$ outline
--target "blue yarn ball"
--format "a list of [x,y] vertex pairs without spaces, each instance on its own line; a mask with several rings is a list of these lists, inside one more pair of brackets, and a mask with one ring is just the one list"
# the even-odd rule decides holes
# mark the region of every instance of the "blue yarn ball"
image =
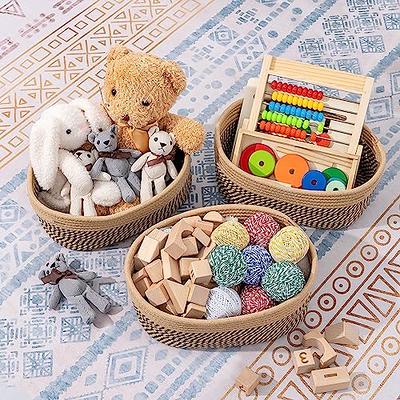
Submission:
[[247,270],[244,279],[244,283],[251,285],[259,285],[262,277],[264,275],[267,268],[274,263],[274,261],[268,250],[261,246],[257,245],[250,245],[244,249],[242,253],[245,262],[247,266]]

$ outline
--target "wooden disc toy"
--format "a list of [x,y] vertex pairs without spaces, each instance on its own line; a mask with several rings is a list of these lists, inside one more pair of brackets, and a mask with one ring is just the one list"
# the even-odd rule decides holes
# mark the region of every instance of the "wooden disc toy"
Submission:
[[275,167],[276,161],[275,157],[268,151],[264,150],[257,150],[250,156],[248,164],[250,170],[253,175],[261,177],[266,177],[270,176],[273,172]]
[[278,160],[276,164],[274,173],[277,181],[290,184],[293,187],[300,188],[302,184],[302,180],[304,176],[309,170],[309,166],[307,160],[301,156],[296,154],[287,154]]
[[347,175],[340,169],[336,167],[330,167],[324,170],[323,169],[323,173],[326,178],[327,182],[328,181],[332,178],[337,178],[342,181],[347,185],[348,181]]
[[317,190],[321,191],[325,190],[327,182],[325,175],[321,172],[317,170],[310,170],[310,171],[306,173],[303,177],[302,182],[302,189],[313,190]]
[[264,144],[258,143],[254,144],[252,144],[245,148],[241,154],[239,162],[239,167],[246,172],[250,174],[253,173],[250,171],[249,164],[249,159],[251,155],[255,152],[259,150],[263,150],[269,152],[274,158],[276,161],[276,156],[272,148]]
[[332,178],[328,180],[325,191],[341,191],[346,190],[346,184],[341,179],[337,178]]

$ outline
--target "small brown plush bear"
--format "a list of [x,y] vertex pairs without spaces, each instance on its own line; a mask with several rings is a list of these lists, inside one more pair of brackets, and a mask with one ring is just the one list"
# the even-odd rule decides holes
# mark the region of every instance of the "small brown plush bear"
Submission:
[[118,126],[118,136],[119,148],[137,149],[143,153],[149,151],[148,144],[148,129],[157,124],[160,129],[173,133],[178,147],[187,154],[193,153],[201,148],[204,140],[205,132],[201,124],[193,120],[173,114],[168,112],[176,101],[178,97],[186,87],[186,78],[183,71],[177,63],[159,58],[145,53],[134,53],[122,45],[117,45],[110,50],[107,60],[107,66],[103,90],[103,99],[105,107],[110,117]]

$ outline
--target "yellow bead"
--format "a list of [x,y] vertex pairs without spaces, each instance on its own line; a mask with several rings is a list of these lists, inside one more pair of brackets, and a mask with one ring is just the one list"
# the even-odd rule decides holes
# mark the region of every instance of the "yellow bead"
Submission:
[[308,103],[308,99],[306,98],[302,98],[302,106],[303,108],[307,108]]
[[283,93],[281,92],[279,92],[277,96],[277,100],[278,102],[282,102]]
[[278,93],[279,92],[274,91],[272,94],[272,100],[275,101],[276,101]]
[[288,94],[286,93],[284,93],[282,97],[282,103],[286,103],[285,104],[287,103]]
[[290,94],[289,93],[287,100],[287,104],[291,105],[293,100],[293,98],[294,96]]
[[319,102],[317,110],[320,111],[322,111],[324,107],[324,103],[323,102]]
[[319,109],[318,108],[318,102],[317,101],[313,101],[312,105],[312,109],[315,110]]
[[299,100],[298,96],[293,96],[292,101],[292,105],[296,106],[298,103],[298,98]]
[[313,108],[313,104],[315,102],[311,99],[308,99],[307,106],[307,108],[311,109]]

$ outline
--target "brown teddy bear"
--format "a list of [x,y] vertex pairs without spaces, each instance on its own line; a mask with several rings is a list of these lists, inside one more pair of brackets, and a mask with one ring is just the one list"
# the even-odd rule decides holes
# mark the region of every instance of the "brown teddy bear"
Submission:
[[119,126],[118,133],[119,148],[127,148],[136,149],[144,153],[149,151],[148,142],[148,129],[153,126],[158,125],[160,129],[173,133],[178,147],[187,154],[193,153],[201,148],[204,140],[205,132],[201,124],[193,120],[170,113],[169,111],[186,86],[186,78],[183,71],[177,63],[144,53],[134,53],[122,45],[117,45],[110,50],[107,60],[107,66],[103,90],[102,90],[104,105],[110,117]]

